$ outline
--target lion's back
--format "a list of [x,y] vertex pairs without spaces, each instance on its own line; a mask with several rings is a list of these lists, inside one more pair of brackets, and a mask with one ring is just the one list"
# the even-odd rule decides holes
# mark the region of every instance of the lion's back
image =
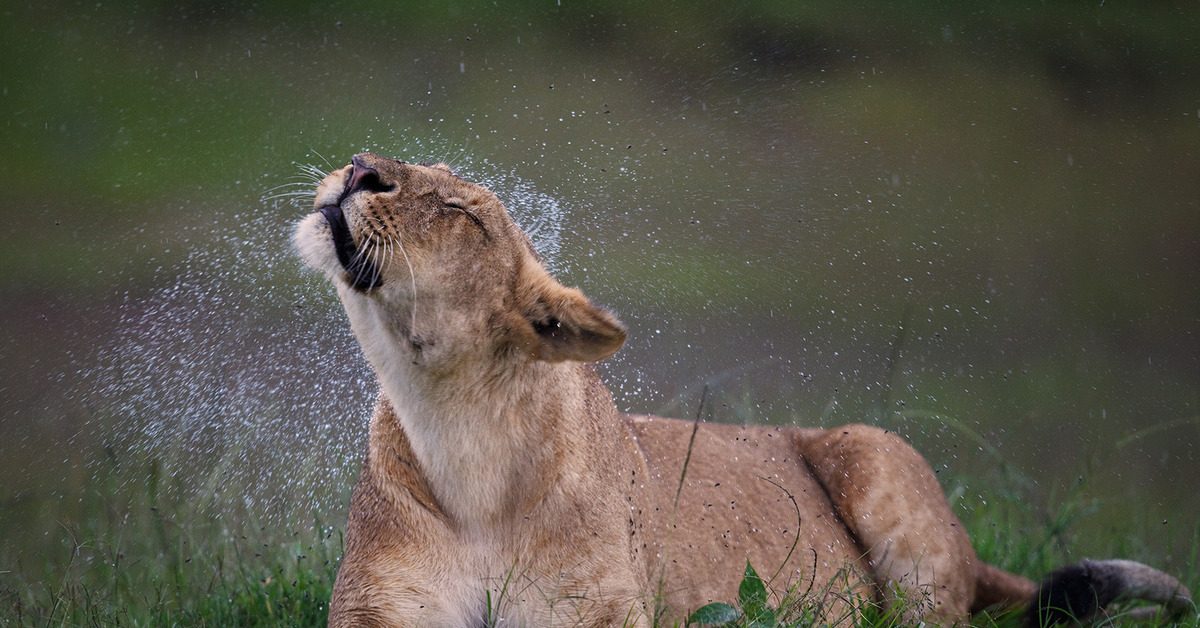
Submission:
[[[786,590],[791,581],[813,582],[813,590],[823,590],[830,582],[847,575],[856,586],[866,571],[858,559],[863,553],[836,514],[827,495],[793,445],[799,429],[764,426],[744,426],[630,415],[625,418],[647,463],[648,475],[644,488],[653,511],[642,519],[655,530],[645,536],[655,540],[656,547],[649,548],[652,576],[663,570],[667,597],[672,607],[691,610],[710,601],[734,601],[747,559],[764,576],[772,575],[787,561],[775,589]],[[686,459],[687,466],[683,489],[679,489]]]

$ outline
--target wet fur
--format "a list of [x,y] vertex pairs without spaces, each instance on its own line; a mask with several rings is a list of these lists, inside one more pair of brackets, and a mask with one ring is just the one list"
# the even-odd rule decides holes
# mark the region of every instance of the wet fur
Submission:
[[[892,603],[900,590],[910,617],[948,624],[989,605],[1024,605],[1039,591],[1035,582],[980,563],[925,459],[893,433],[859,424],[827,430],[722,425],[622,414],[589,364],[615,353],[626,337],[615,316],[549,276],[528,240],[490,191],[456,177],[443,165],[409,165],[366,153],[320,183],[314,212],[300,223],[294,240],[303,259],[332,280],[381,389],[371,422],[367,456],[352,499],[341,566],[330,608],[330,626],[479,626],[502,620],[511,625],[648,626],[656,617],[680,620],[705,602],[734,600],[746,560],[772,579],[774,591],[802,590],[829,622],[846,616],[850,595]],[[352,237],[349,246],[334,233],[341,218]],[[1097,601],[1102,607],[1111,588],[1101,579]]]

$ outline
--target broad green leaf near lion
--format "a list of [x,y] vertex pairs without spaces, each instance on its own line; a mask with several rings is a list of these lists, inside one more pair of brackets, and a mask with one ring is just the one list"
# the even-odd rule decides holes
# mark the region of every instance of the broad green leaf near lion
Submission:
[[743,614],[752,622],[766,622],[774,625],[775,617],[774,610],[767,605],[768,595],[765,584],[747,560],[743,578],[739,587],[739,602]]
[[692,613],[688,618],[688,624],[704,624],[708,625],[717,624],[726,624],[735,621],[741,617],[741,613],[734,607],[729,604],[721,602],[714,602],[701,607]]
[[688,624],[729,625],[744,619],[743,625],[749,628],[764,628],[777,626],[779,622],[777,611],[768,604],[768,593],[764,582],[748,560],[739,587],[738,601],[740,610],[727,603],[720,602],[710,603],[698,609],[688,617]]

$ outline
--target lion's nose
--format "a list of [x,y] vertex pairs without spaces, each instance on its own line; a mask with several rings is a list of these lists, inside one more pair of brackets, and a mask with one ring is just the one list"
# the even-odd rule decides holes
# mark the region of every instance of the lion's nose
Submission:
[[352,170],[346,190],[349,194],[360,190],[364,190],[375,193],[380,193],[393,190],[395,186],[385,183],[382,179],[379,172],[369,164],[369,155],[357,155],[352,158]]
[[357,157],[351,162],[353,167],[350,171],[350,180],[346,187],[346,194],[361,191],[359,190],[375,193],[389,192],[396,189],[396,186],[385,182],[376,169],[365,165]]

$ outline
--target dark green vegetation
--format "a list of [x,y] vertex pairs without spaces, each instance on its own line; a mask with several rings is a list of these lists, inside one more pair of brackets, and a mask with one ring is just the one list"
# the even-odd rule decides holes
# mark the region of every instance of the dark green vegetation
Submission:
[[4,607],[38,625],[87,624],[91,618],[152,625],[262,617],[269,586],[274,614],[329,585],[326,568],[304,562],[323,551],[336,557],[336,532],[357,464],[372,384],[326,285],[302,272],[288,250],[288,226],[305,207],[300,164],[326,169],[364,148],[408,159],[447,160],[468,177],[488,180],[520,217],[549,197],[560,232],[542,239],[559,276],[615,309],[632,330],[629,345],[602,369],[622,408],[689,417],[703,386],[713,392],[708,419],[827,425],[864,420],[905,433],[947,478],[984,555],[1029,575],[1078,557],[1130,556],[1188,576],[1194,590],[1200,441],[1200,13],[1191,4],[1142,2],[971,3],[508,3],[76,2],[12,2],[0,9],[0,581]]

